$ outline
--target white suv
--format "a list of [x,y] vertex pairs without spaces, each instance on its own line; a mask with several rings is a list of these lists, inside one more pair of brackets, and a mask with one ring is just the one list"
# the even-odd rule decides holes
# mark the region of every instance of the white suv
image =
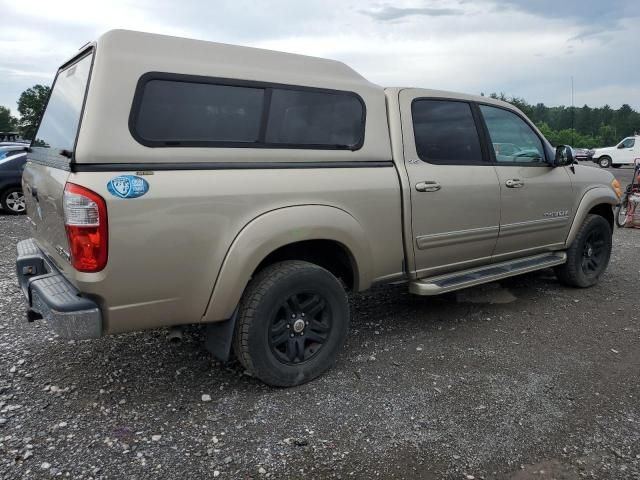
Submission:
[[632,136],[624,139],[617,145],[613,147],[607,147],[595,149],[592,158],[594,162],[599,164],[601,168],[615,167],[619,167],[623,165],[634,165],[636,159],[640,159],[640,136]]

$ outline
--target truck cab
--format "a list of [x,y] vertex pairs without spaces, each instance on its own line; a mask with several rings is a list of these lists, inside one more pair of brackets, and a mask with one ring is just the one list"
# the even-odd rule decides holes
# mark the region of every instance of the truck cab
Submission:
[[640,136],[631,136],[624,139],[615,146],[595,149],[592,158],[594,162],[598,164],[602,168],[607,168],[612,167],[617,168],[626,165],[634,165],[637,160],[640,160]]

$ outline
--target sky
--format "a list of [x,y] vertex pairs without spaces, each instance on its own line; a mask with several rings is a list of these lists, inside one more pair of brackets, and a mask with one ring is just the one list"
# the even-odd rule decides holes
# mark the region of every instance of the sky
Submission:
[[408,86],[449,90],[475,94],[496,92],[524,98],[532,104],[571,105],[571,77],[574,77],[575,105],[609,106],[617,108],[625,102],[640,110],[640,0],[418,0],[396,1],[326,0],[279,0],[265,1],[233,0],[115,0],[102,2],[86,0],[0,0],[0,103],[16,113],[16,101],[23,90],[37,83],[50,84],[57,68],[83,45],[110,29],[122,28],[279,50],[340,60],[350,65],[371,81],[384,86]]

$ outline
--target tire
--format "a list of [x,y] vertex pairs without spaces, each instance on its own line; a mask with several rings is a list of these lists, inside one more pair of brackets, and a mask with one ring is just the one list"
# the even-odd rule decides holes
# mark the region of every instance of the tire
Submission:
[[350,313],[347,295],[338,279],[322,267],[304,261],[284,261],[267,267],[256,275],[250,282],[240,302],[233,343],[236,356],[249,373],[271,386],[288,387],[303,384],[319,376],[334,365],[338,353],[345,341],[349,327]]
[[581,288],[591,287],[596,284],[609,263],[612,245],[612,232],[608,221],[599,215],[589,214],[582,225],[575,239],[567,251],[567,262],[555,268],[555,272],[560,282],[566,285]]
[[621,228],[625,226],[626,222],[627,202],[625,198],[621,204],[616,207],[615,212],[615,221],[617,226]]
[[598,159],[598,163],[601,168],[608,168],[611,166],[612,162],[611,158],[607,156],[603,156]]
[[0,205],[5,213],[16,215],[25,214],[26,210],[25,197],[20,187],[11,187],[0,194]]

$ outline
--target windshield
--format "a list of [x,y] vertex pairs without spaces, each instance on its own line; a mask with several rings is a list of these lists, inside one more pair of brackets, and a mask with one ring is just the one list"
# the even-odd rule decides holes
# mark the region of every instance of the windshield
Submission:
[[73,150],[78,129],[85,93],[90,71],[92,55],[88,55],[58,73],[49,101],[33,143],[33,147],[37,147],[55,149],[58,155],[63,149],[69,152]]

